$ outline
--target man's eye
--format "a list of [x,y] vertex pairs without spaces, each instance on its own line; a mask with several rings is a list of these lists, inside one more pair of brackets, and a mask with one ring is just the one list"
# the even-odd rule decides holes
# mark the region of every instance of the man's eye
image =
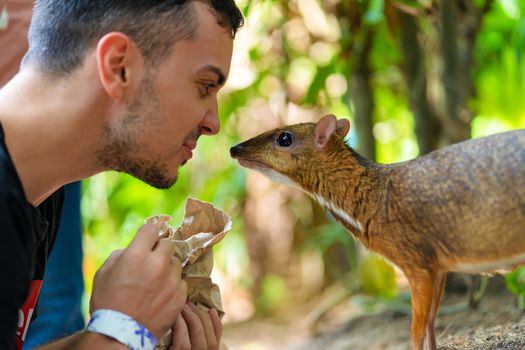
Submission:
[[203,94],[205,95],[209,95],[213,93],[216,86],[215,84],[211,83],[203,83],[202,86]]
[[291,134],[287,132],[283,132],[282,135],[281,133],[277,139],[277,141],[278,145],[282,147],[287,147],[291,146],[293,142],[293,138]]

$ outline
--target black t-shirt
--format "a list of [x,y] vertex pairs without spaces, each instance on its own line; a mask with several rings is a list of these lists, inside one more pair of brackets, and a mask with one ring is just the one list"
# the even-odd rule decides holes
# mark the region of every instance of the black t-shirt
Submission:
[[47,260],[55,239],[63,203],[63,189],[58,190],[36,208],[27,202],[22,186],[5,144],[3,131],[0,125],[0,349],[12,349],[21,347],[30,320],[34,318],[36,314],[35,305],[41,285]]

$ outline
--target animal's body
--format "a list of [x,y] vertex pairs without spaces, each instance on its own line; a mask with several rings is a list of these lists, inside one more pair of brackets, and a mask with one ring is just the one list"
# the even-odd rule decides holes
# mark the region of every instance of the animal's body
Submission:
[[365,159],[345,144],[343,138],[349,130],[349,122],[343,119],[338,121],[332,116],[325,116],[318,124],[310,123],[298,124],[269,131],[232,148],[231,153],[242,165],[260,171],[276,181],[299,187],[316,199],[349,231],[367,247],[383,256],[402,270],[410,283],[413,309],[412,328],[413,349],[422,349],[426,333],[430,350],[436,349],[434,325],[447,271],[476,273],[510,269],[525,262],[525,129],[467,141],[446,147],[411,161],[389,165],[380,165]]

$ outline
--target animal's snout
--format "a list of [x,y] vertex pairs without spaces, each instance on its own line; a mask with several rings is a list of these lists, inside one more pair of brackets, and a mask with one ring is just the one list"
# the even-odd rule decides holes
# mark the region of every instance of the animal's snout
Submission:
[[230,154],[232,158],[236,158],[240,156],[243,150],[243,147],[241,143],[230,148]]

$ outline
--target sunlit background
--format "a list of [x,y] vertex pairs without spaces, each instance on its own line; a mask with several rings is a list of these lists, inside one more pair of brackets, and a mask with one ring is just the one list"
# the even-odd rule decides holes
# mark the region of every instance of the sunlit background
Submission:
[[[246,16],[246,24],[236,38],[231,74],[220,98],[221,133],[217,136],[201,138],[194,158],[180,170],[178,183],[167,192],[153,189],[128,176],[115,173],[104,173],[85,181],[82,202],[85,253],[86,305],[91,291],[93,275],[111,251],[126,246],[146,217],[165,212],[173,217],[172,226],[180,226],[186,198],[190,196],[211,203],[233,216],[233,229],[215,249],[214,281],[220,286],[226,313],[224,320],[227,328],[239,323],[271,318],[285,323],[298,313],[315,320],[315,312],[329,295],[354,295],[356,313],[383,301],[406,302],[406,285],[402,277],[381,259],[366,252],[312,200],[297,190],[275,184],[258,174],[241,168],[229,155],[229,148],[240,141],[272,128],[288,124],[318,120],[327,113],[350,119],[352,126],[347,142],[364,154],[382,163],[391,163],[410,159],[438,147],[464,139],[525,127],[525,1],[497,0],[487,10],[482,7],[491,1],[462,1],[468,5],[458,11],[451,38],[446,30],[447,18],[434,5],[443,1],[331,0],[238,0]],[[508,286],[525,301],[525,271],[517,271]],[[264,349],[254,334],[244,348]],[[232,330],[226,337],[239,338]],[[455,49],[447,46],[448,41],[456,43]]]

